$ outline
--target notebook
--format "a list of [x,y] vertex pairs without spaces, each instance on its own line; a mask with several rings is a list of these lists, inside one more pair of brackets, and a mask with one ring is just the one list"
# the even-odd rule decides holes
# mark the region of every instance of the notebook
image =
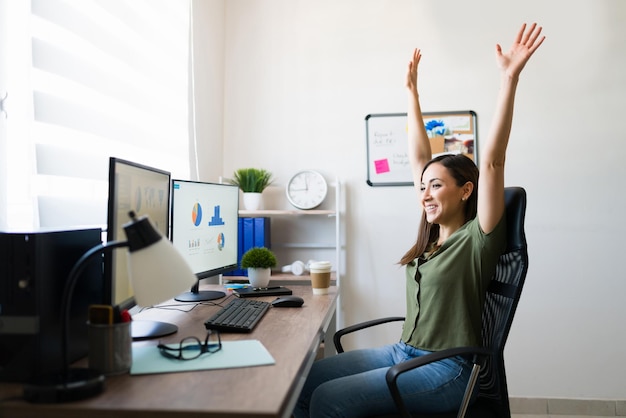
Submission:
[[277,286],[273,287],[261,288],[249,287],[237,289],[233,289],[233,293],[235,296],[244,298],[247,297],[273,296],[288,295],[292,295],[292,290],[283,286]]

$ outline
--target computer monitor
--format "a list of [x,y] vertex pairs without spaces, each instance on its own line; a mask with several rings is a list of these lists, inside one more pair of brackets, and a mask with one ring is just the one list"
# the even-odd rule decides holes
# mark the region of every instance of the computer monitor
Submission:
[[[238,265],[238,225],[239,189],[236,185],[182,180],[173,179],[172,184],[171,239],[175,248],[179,250],[196,275],[198,280],[219,275],[236,269]],[[190,291],[177,296],[174,300],[189,302],[213,300],[224,297],[226,293],[219,291],[199,291],[197,282]]]
[[[147,215],[154,226],[166,239],[169,237],[170,173],[162,170],[114,157],[110,157],[109,164],[109,185],[107,227],[107,241],[127,240],[122,226],[130,221],[128,213],[132,210],[139,216]],[[121,309],[131,309],[136,305],[128,272],[128,260],[127,253],[124,249],[112,251],[106,254],[104,260],[104,276],[105,300],[110,301],[112,306],[117,306]],[[133,339],[154,338],[171,334],[177,331],[177,325],[163,322],[143,321],[133,321],[131,329]]]

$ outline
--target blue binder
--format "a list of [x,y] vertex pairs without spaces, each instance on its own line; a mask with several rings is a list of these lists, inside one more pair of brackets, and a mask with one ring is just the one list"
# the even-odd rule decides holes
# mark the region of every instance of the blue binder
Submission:
[[255,247],[265,247],[270,248],[271,245],[270,240],[270,222],[271,218],[267,217],[262,217],[258,218],[254,218],[254,225],[253,227],[254,239],[253,239]]
[[[243,254],[252,247],[262,247],[271,248],[271,243],[270,222],[271,218],[267,217],[252,218],[246,217],[240,217],[238,220],[238,237],[239,241],[238,250],[238,264],[240,265]],[[231,272],[224,274],[224,276],[247,276],[247,270],[239,268]]]

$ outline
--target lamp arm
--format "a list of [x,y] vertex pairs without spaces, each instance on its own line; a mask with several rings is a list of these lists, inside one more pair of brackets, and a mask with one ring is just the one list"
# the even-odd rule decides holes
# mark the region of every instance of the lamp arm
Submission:
[[70,303],[77,280],[86,267],[89,260],[97,255],[102,255],[115,249],[129,246],[128,241],[111,241],[96,246],[87,251],[74,265],[68,276],[64,289],[62,300],[61,309],[62,351],[63,361],[63,376],[67,378],[69,367],[69,355],[68,351],[69,339]]

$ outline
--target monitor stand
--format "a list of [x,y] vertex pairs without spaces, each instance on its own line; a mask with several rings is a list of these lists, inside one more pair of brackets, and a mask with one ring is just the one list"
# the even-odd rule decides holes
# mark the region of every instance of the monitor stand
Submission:
[[198,282],[192,287],[191,291],[182,293],[174,298],[176,301],[183,302],[198,302],[214,300],[222,298],[226,296],[226,293],[221,291],[206,290],[200,291],[199,288],[199,279]]
[[133,320],[131,324],[131,335],[133,340],[141,340],[161,337],[175,333],[178,331],[178,327],[174,324],[163,322],[148,320]]

